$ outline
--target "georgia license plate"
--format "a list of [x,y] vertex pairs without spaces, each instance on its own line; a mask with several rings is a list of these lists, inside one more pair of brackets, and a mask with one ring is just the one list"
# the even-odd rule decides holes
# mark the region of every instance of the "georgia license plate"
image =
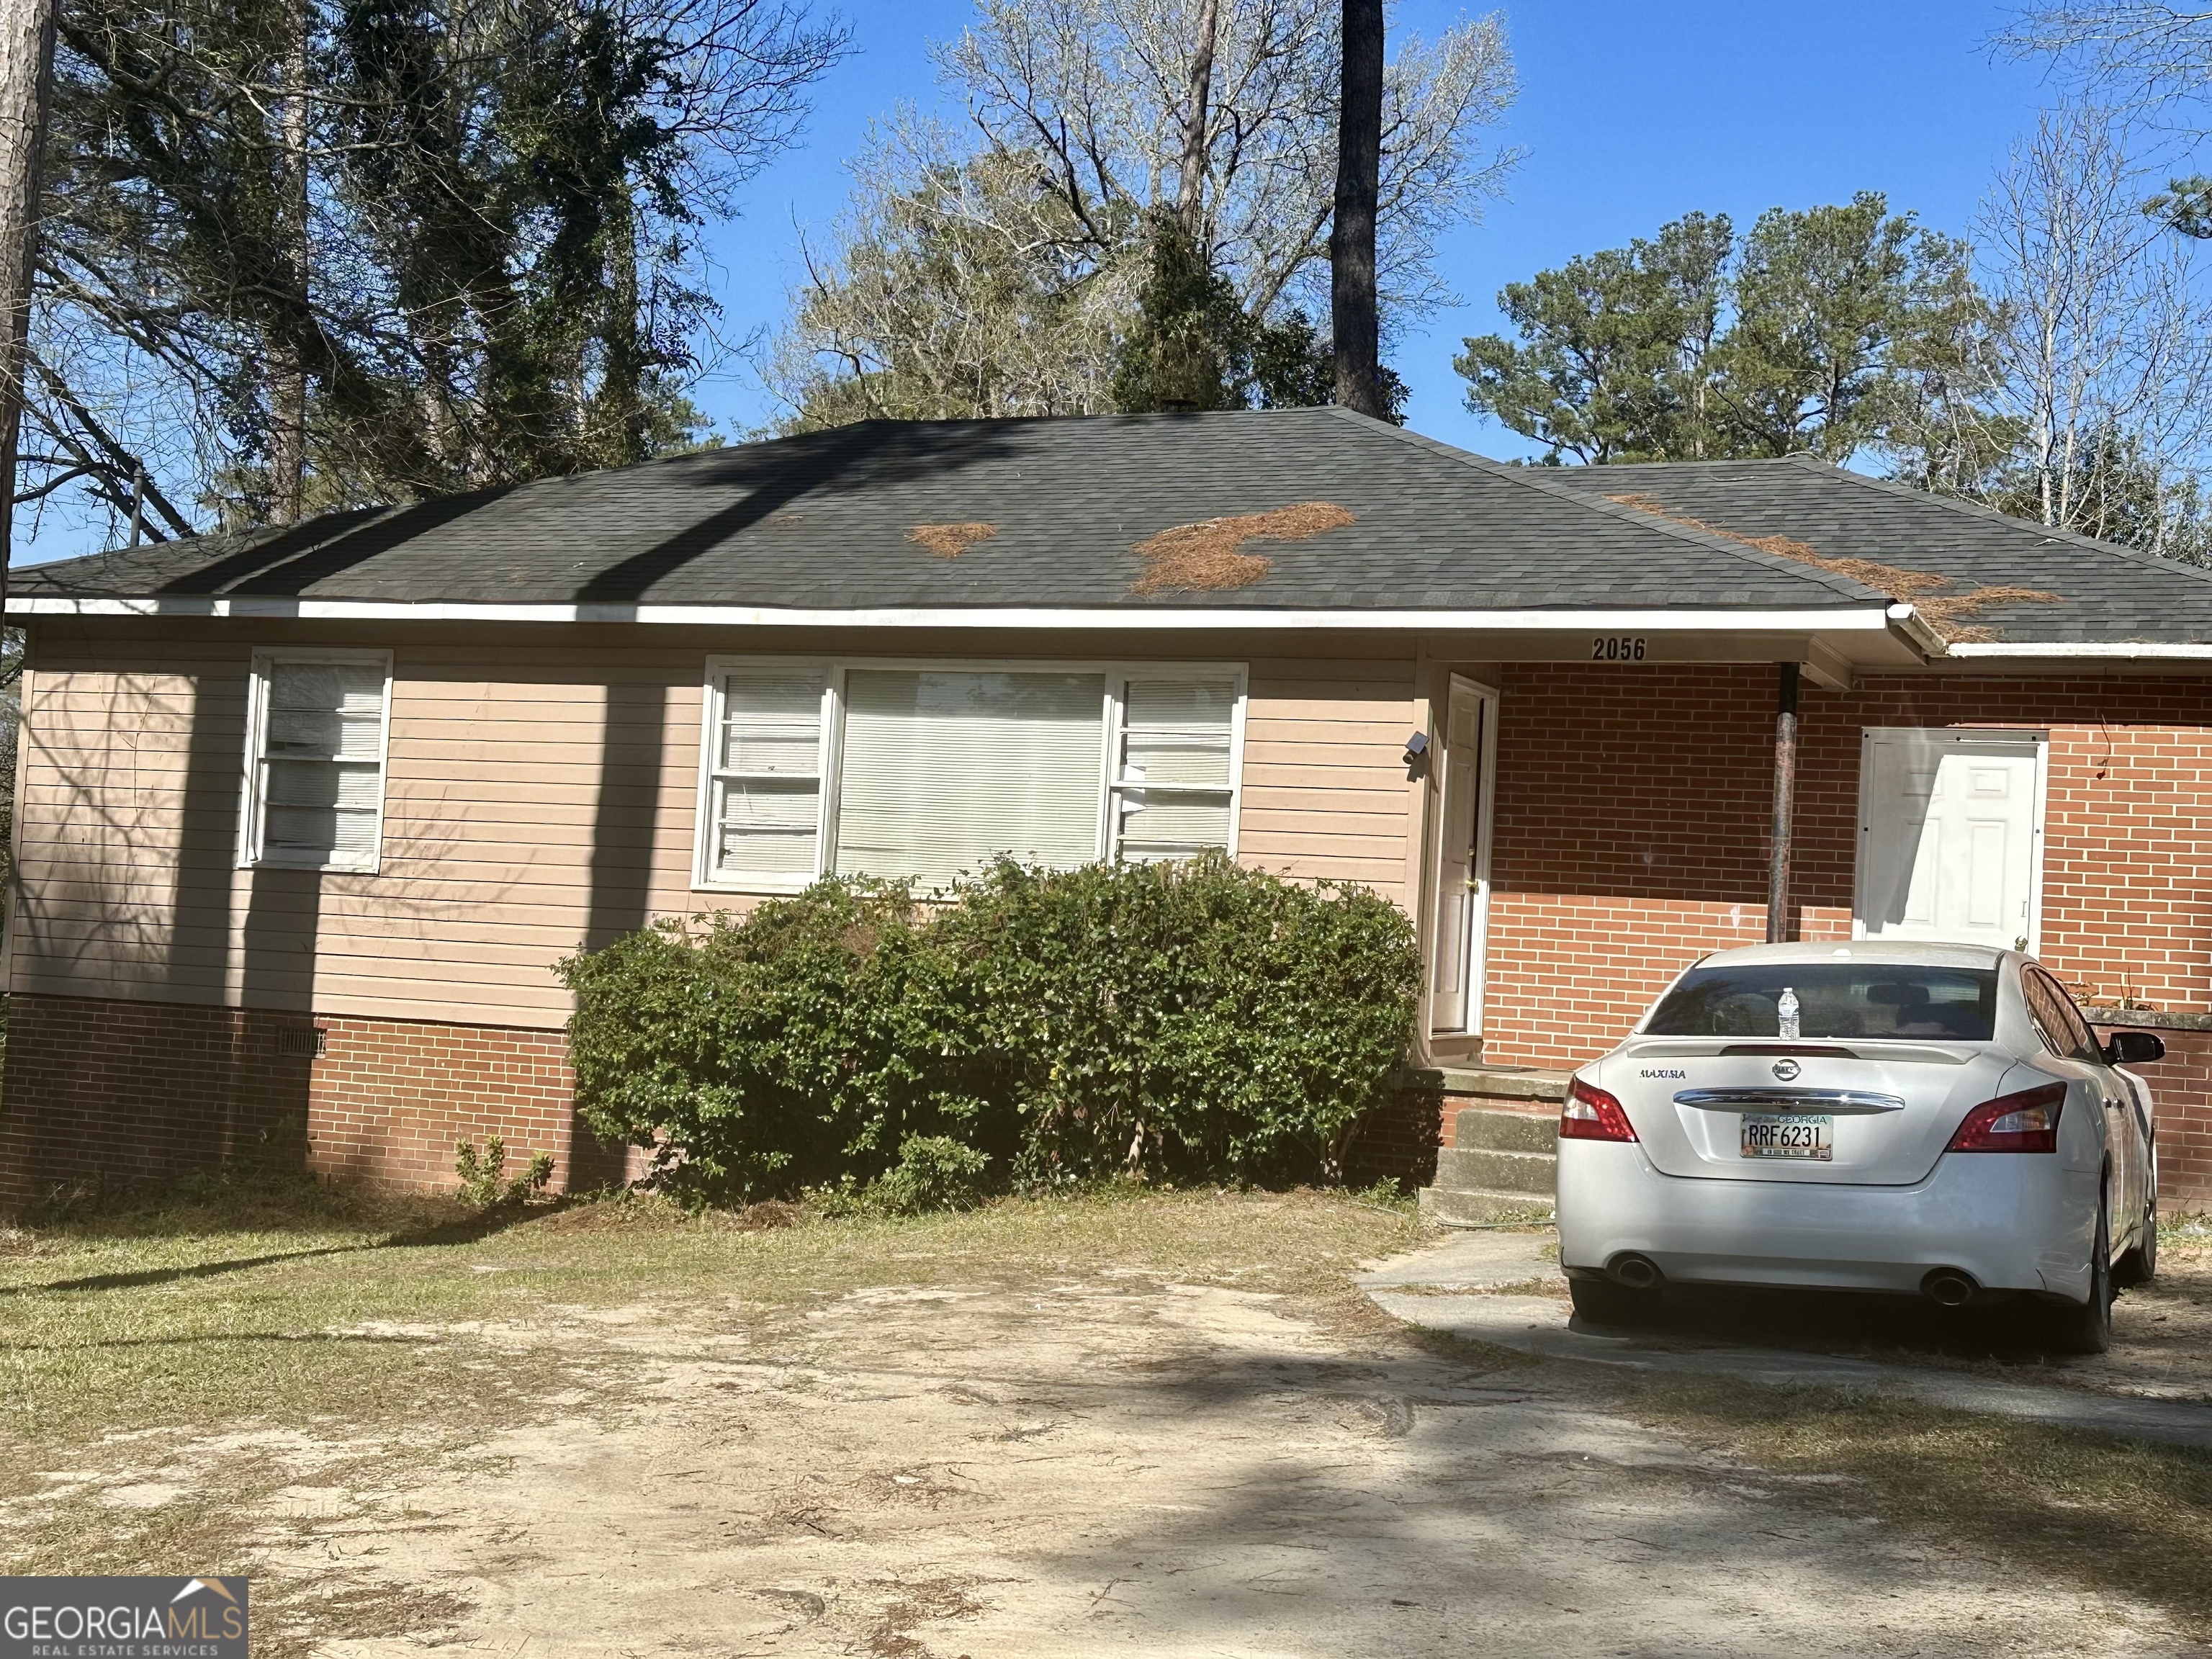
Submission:
[[1832,1158],[1832,1117],[1826,1115],[1791,1114],[1747,1115],[1741,1120],[1741,1156],[1748,1158],[1800,1158],[1829,1162]]

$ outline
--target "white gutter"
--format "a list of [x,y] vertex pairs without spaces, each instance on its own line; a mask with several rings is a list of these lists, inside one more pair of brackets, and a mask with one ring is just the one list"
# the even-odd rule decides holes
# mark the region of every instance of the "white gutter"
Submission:
[[589,602],[575,604],[422,603],[252,597],[167,596],[151,599],[102,599],[15,594],[6,601],[9,617],[128,617],[396,621],[629,623],[778,628],[1035,629],[1169,631],[1212,630],[1297,631],[1376,630],[1667,633],[1707,631],[1802,633],[1885,632],[1896,624],[1917,641],[1926,629],[1908,606],[1869,606],[1802,611],[1611,609],[1570,610],[1313,610],[988,607],[831,609]]
[[1894,603],[1888,606],[1887,614],[1912,643],[1928,657],[1939,657],[1957,650],[1907,603]]
[[2147,642],[2068,642],[1990,641],[1954,643],[1949,647],[1949,655],[1960,658],[2067,659],[2087,660],[2212,660],[2212,644]]

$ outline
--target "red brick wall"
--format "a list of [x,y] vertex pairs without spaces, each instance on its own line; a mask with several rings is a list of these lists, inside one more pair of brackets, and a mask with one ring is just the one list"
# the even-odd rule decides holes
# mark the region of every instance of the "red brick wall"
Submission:
[[599,1173],[592,1138],[576,1124],[564,1033],[556,1030],[325,1017],[325,1053],[313,1064],[308,1115],[309,1164],[317,1172],[393,1187],[435,1189],[454,1185],[456,1143],[463,1139],[481,1146],[495,1134],[505,1140],[509,1174],[520,1174],[536,1151],[555,1158],[554,1191],[595,1182],[573,1180],[572,1152],[580,1151],[592,1175]]
[[[1579,665],[1516,665],[1503,671],[1485,1049],[1489,1060],[1559,1068],[1579,1065],[1616,1042],[1674,974],[1706,951],[1764,939],[1775,672],[1770,667],[1650,666],[1593,672]],[[1903,676],[1869,679],[1849,693],[1805,687],[1794,888],[1800,937],[1848,937],[1856,853],[1860,732],[1864,726],[2017,726],[2051,731],[2041,955],[2086,1000],[2135,1000],[2165,1011],[2212,1012],[2212,679],[2087,675],[2045,678]],[[2176,1146],[2212,1120],[2212,1081],[2152,1071],[2166,1144]],[[2175,1201],[2212,1206],[2212,1176],[2184,1190],[2172,1166],[2166,1182]]]
[[[503,1136],[514,1173],[538,1150],[555,1158],[554,1190],[594,1185],[620,1173],[621,1164],[575,1122],[562,1033],[525,1029],[291,1015],[193,1005],[22,995],[10,998],[4,1095],[0,1097],[0,1203],[16,1208],[67,1191],[167,1180],[186,1171],[262,1167],[301,1170],[398,1188],[452,1189],[456,1142]],[[285,1036],[308,1037],[318,1026],[325,1031],[324,1054],[286,1051]]]
[[14,1208],[68,1191],[160,1180],[185,1170],[270,1165],[296,1168],[304,1156],[310,1059],[279,1051],[279,1033],[312,1030],[305,1019],[199,1006],[18,996],[9,999],[5,1092],[0,1095],[0,1202]]
[[1348,1184],[1361,1188],[1387,1178],[1414,1188],[1434,1183],[1443,1113],[1437,1093],[1410,1088],[1395,1091],[1360,1120],[1344,1152],[1343,1176]]

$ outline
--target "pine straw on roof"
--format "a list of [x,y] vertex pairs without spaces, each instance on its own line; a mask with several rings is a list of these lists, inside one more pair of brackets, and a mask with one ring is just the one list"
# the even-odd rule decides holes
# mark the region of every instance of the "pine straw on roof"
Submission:
[[939,558],[953,559],[976,544],[998,534],[998,528],[994,523],[978,522],[917,524],[909,528],[907,538]]
[[2020,603],[2063,604],[2059,595],[2029,588],[2003,586],[1974,586],[1958,593],[1937,593],[1958,580],[1935,573],[1911,570],[1868,559],[1825,556],[1808,544],[1778,535],[1753,538],[1668,507],[1647,495],[1625,494],[1607,496],[1608,501],[1765,552],[1836,574],[1913,604],[1918,614],[1948,642],[1969,642],[1998,638],[1999,629],[1968,623],[1966,619],[1990,605]]
[[1224,516],[1166,529],[1134,545],[1133,550],[1146,562],[1146,569],[1129,591],[1139,597],[1160,592],[1219,591],[1250,586],[1262,580],[1273,567],[1267,556],[1242,551],[1250,540],[1299,541],[1355,522],[1355,514],[1331,502],[1314,501],[1256,514]]

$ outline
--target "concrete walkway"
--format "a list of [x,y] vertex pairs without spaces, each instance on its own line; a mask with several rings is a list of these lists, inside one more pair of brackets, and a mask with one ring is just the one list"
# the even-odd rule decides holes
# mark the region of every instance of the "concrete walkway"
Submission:
[[1546,1252],[1554,1243],[1548,1232],[1460,1233],[1437,1246],[1386,1261],[1358,1281],[1376,1304],[1407,1323],[1551,1358],[1578,1360],[1654,1372],[1732,1376],[1765,1384],[1842,1388],[1899,1395],[1936,1406],[2212,1450],[2212,1407],[2095,1394],[1937,1370],[1776,1349],[1697,1345],[1695,1340],[1663,1333],[1626,1333],[1587,1327],[1574,1319],[1565,1295],[1498,1293],[1492,1287],[1552,1284],[1564,1290],[1564,1280]]
[[1564,1290],[1565,1282],[1556,1263],[1556,1237],[1549,1228],[1522,1231],[1456,1231],[1437,1245],[1389,1260],[1355,1281],[1364,1289],[1373,1291],[1407,1285],[1427,1290],[1480,1290],[1542,1283]]

